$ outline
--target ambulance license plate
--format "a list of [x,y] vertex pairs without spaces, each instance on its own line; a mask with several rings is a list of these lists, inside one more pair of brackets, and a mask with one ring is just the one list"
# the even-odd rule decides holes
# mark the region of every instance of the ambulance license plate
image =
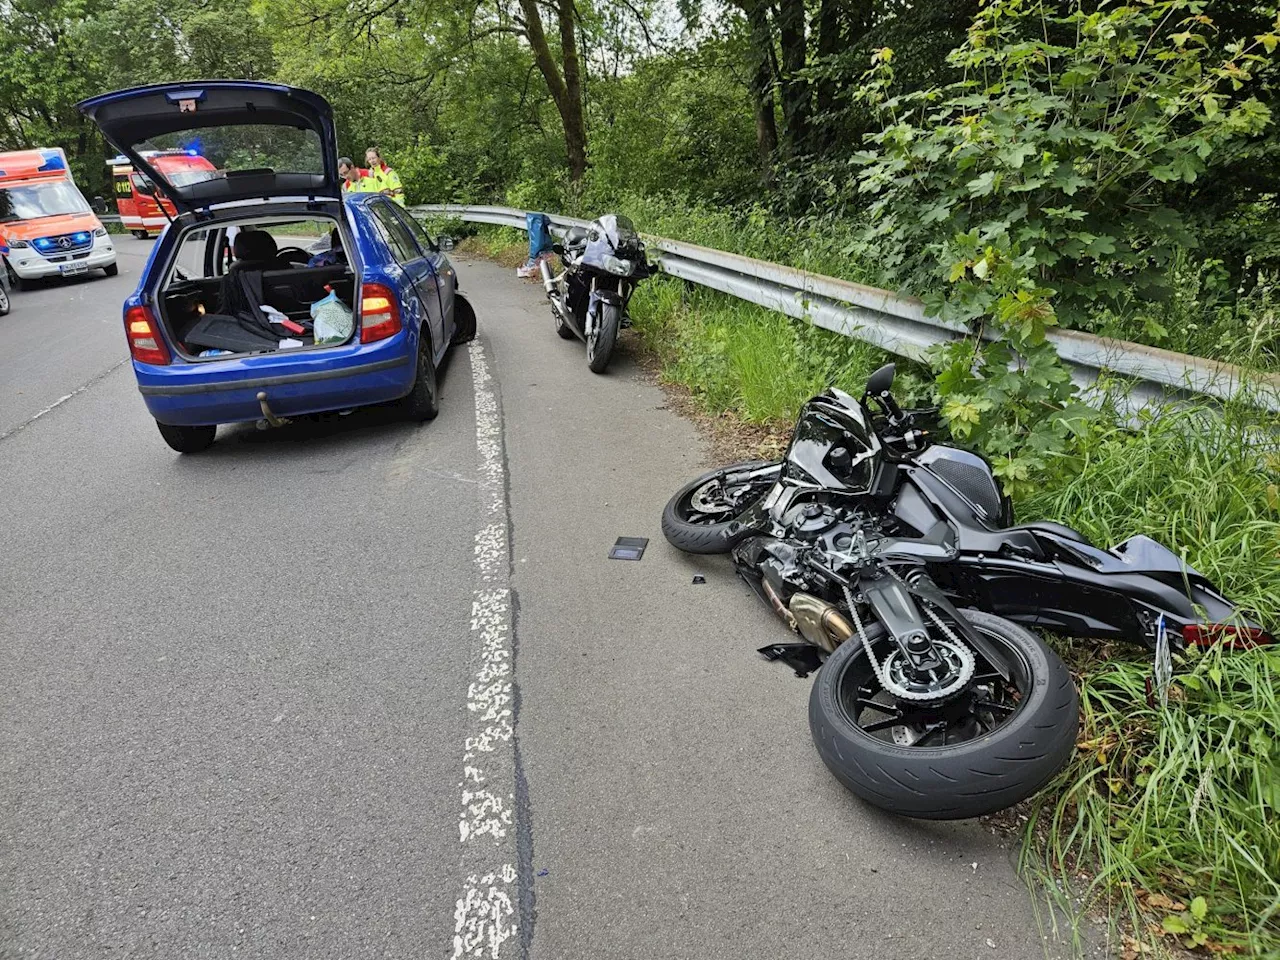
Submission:
[[72,276],[87,273],[88,268],[86,263],[82,262],[73,262],[58,265],[61,276]]

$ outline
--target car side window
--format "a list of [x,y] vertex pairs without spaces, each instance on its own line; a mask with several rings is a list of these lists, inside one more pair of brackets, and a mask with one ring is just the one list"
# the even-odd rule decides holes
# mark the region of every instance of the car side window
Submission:
[[389,202],[376,201],[368,205],[374,225],[396,260],[403,265],[422,257],[411,234],[395,215]]
[[420,222],[405,210],[396,207],[393,211],[398,219],[402,221],[415,240],[423,255],[439,251]]

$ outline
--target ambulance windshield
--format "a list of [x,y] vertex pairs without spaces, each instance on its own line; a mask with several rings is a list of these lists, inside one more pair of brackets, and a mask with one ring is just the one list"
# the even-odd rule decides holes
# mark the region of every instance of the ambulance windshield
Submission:
[[75,186],[65,180],[5,186],[0,185],[0,222],[8,222],[37,219],[52,216],[92,212],[88,204]]

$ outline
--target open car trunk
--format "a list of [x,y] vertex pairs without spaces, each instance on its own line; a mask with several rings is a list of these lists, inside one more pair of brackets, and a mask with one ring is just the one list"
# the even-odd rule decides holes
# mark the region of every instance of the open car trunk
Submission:
[[[158,293],[159,316],[175,346],[189,359],[220,359],[235,355],[271,353],[283,350],[321,349],[349,342],[354,333],[354,322],[344,338],[318,343],[312,306],[333,295],[350,313],[354,305],[355,275],[345,260],[307,267],[304,251],[295,248],[278,248],[272,255],[229,261],[224,252],[226,223],[194,242],[179,243],[165,284]],[[203,253],[204,271],[194,270],[189,256],[184,267],[183,251],[197,245]]]

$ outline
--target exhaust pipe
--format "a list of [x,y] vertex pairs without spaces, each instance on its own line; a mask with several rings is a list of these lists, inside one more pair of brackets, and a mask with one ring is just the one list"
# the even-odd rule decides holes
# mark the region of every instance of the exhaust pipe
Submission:
[[539,261],[539,267],[542,278],[544,288],[548,296],[551,297],[555,287],[555,281],[552,275],[548,262],[544,259]]
[[790,598],[789,611],[799,632],[810,642],[830,652],[854,635],[854,629],[838,608],[807,593],[797,592]]

